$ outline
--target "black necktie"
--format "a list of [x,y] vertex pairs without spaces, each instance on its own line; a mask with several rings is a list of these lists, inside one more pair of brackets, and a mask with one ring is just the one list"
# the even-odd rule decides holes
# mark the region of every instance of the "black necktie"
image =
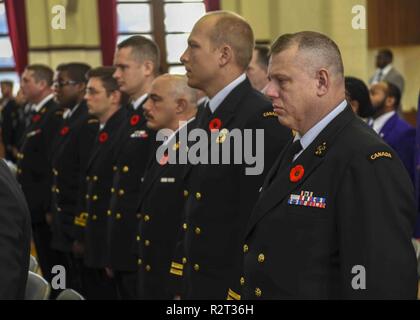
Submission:
[[201,128],[206,127],[211,118],[212,118],[213,114],[210,108],[209,102],[208,100],[204,107],[203,114],[201,118],[200,125]]
[[289,165],[291,162],[292,164],[294,156],[302,150],[303,148],[301,144],[300,139],[299,139],[295,141],[294,141],[289,150],[288,151],[287,158],[285,159]]
[[383,74],[383,70],[381,69],[378,74],[377,77],[377,82],[381,82],[382,80]]

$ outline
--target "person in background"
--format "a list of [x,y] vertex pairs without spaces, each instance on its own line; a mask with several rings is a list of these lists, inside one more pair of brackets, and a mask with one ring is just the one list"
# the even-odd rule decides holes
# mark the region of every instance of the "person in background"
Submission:
[[256,45],[253,51],[252,58],[247,70],[247,75],[252,86],[257,90],[262,92],[268,83],[268,75],[267,70],[268,72],[269,48],[261,45]]
[[363,81],[357,78],[351,77],[345,77],[346,100],[348,101],[352,108],[354,113],[360,117],[365,120],[372,116],[374,110],[371,102],[370,97],[369,90],[366,85]]
[[389,82],[381,82],[371,86],[370,95],[374,110],[372,127],[397,153],[407,170],[414,184],[415,166],[415,145],[416,129],[398,116],[398,111],[400,107],[401,97],[401,92],[397,86]]
[[389,49],[383,49],[378,52],[376,59],[376,67],[377,69],[375,73],[369,80],[369,85],[372,85],[382,81],[386,81],[396,85],[399,89],[402,95],[404,91],[404,86],[405,82],[403,77],[400,72],[395,69],[392,64],[393,60],[393,52]]
[[49,211],[51,200],[51,191],[52,171],[50,159],[52,150],[53,140],[56,136],[63,120],[63,110],[55,103],[52,86],[54,73],[48,66],[36,64],[27,66],[22,76],[21,85],[23,93],[28,101],[32,105],[31,109],[32,115],[30,124],[24,133],[23,142],[17,157],[17,177],[26,198],[31,215],[33,238],[42,273],[46,280],[50,282],[53,276],[51,268],[59,262],[61,256],[51,248],[51,230],[47,220],[47,215]]

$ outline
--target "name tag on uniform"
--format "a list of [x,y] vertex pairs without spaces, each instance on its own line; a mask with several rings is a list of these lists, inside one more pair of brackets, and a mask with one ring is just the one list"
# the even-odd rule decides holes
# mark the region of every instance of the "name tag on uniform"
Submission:
[[326,198],[319,197],[315,197],[313,196],[313,192],[306,191],[302,191],[300,195],[297,195],[291,194],[288,201],[288,205],[292,205],[309,207],[313,207],[325,209],[326,207]]
[[133,134],[132,133],[130,137],[133,138],[144,138],[142,139],[148,138],[148,133],[144,130],[139,130],[135,131]]
[[37,129],[37,130],[32,131],[27,134],[27,138],[29,138],[37,135],[41,133],[41,129]]
[[175,178],[166,177],[162,177],[161,179],[161,183],[175,183]]

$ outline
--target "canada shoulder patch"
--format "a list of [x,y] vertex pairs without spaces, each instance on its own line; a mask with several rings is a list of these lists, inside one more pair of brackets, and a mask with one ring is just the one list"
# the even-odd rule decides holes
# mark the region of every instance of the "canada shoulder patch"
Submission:
[[276,117],[277,119],[277,114],[273,111],[271,112],[264,112],[263,115],[264,118],[271,117]]
[[377,151],[379,152],[375,152],[369,155],[368,158],[369,161],[373,162],[380,159],[393,159],[393,154],[388,151]]

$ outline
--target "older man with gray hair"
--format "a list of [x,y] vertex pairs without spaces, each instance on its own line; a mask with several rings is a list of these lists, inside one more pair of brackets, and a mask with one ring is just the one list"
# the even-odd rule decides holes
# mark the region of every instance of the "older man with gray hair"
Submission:
[[272,45],[267,92],[281,123],[298,132],[280,156],[265,180],[259,200],[255,207],[247,228],[244,247],[243,299],[415,299],[417,291],[416,261],[411,239],[416,212],[413,190],[408,175],[396,153],[386,144],[362,121],[356,117],[345,100],[345,94],[343,65],[339,49],[333,41],[324,35],[312,31],[280,36]]

